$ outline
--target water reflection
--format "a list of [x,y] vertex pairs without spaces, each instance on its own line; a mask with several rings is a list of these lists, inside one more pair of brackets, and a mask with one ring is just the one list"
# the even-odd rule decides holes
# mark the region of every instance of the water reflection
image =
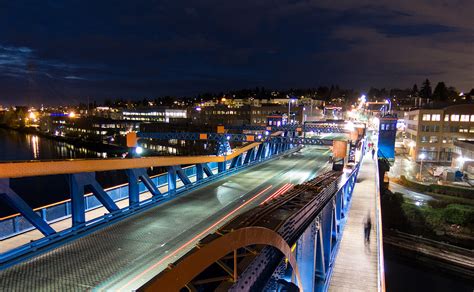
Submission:
[[102,152],[98,152],[87,149],[83,147],[79,147],[63,142],[57,141],[39,136],[34,134],[27,134],[5,129],[0,129],[0,161],[31,160],[65,159],[82,158],[106,158],[108,153]]
[[39,157],[39,145],[38,136],[34,135],[32,135],[31,138],[31,146],[33,151],[33,155],[34,159],[38,159]]

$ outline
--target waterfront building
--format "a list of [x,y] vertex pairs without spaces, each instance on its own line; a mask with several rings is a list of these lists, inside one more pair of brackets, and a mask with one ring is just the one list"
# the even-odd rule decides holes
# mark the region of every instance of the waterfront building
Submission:
[[162,122],[169,123],[171,118],[175,118],[175,119],[179,118],[186,119],[187,117],[187,109],[177,109],[166,107],[146,107],[148,108],[126,109],[122,110],[122,119],[131,121],[152,122]]
[[51,136],[55,136],[73,138],[79,138],[88,140],[99,141],[118,144],[123,140],[127,132],[132,131],[138,131],[140,123],[135,121],[123,120],[117,120],[108,118],[96,117],[90,117],[76,118],[68,114],[55,113],[42,117],[40,121],[40,131]]
[[437,109],[421,109],[405,112],[404,120],[406,125],[404,143],[407,148],[408,146],[410,156],[417,161],[423,160],[430,162],[436,162],[450,164],[453,159],[454,143],[457,141],[474,141],[474,104],[459,104]]

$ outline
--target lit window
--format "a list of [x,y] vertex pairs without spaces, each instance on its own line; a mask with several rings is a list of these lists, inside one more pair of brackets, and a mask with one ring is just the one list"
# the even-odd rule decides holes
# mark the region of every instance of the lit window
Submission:
[[430,121],[431,119],[430,120],[431,115],[429,114],[423,114],[422,119],[424,121]]
[[430,136],[429,143],[437,143],[438,141],[438,137],[436,136]]
[[445,115],[444,117],[444,121],[449,121],[449,115]]
[[451,121],[459,121],[459,115],[453,114],[451,116]]
[[461,115],[461,119],[459,119],[463,122],[469,122],[469,115]]
[[470,121],[473,122],[474,122],[474,115],[471,115]]
[[440,114],[433,114],[432,117],[432,121],[440,121]]

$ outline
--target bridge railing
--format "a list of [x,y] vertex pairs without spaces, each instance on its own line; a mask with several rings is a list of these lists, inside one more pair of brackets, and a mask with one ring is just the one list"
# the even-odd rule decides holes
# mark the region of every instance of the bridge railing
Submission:
[[[207,283],[207,279],[221,280],[209,271],[205,271],[212,263],[232,251],[234,255],[234,270],[238,266],[241,271],[233,276],[234,284],[228,291],[258,291],[277,290],[277,279],[296,280],[289,276],[296,264],[290,260],[293,256],[298,266],[297,284],[306,291],[327,291],[330,277],[349,209],[352,195],[360,168],[359,162],[350,169],[346,169],[343,173],[329,172],[319,176],[313,180],[301,184],[265,203],[230,221],[219,230],[205,238],[198,244],[199,248],[193,249],[177,261],[170,263],[169,267],[148,282],[140,291],[153,291],[165,286],[172,290],[178,290],[188,283]],[[265,247],[257,252],[247,253],[251,258],[239,261],[249,263],[244,267],[237,263],[238,248],[249,246],[249,242],[257,242]],[[251,236],[250,229],[262,227],[267,228]],[[207,253],[214,248],[221,254],[212,253],[212,259]],[[282,239],[278,245],[274,244],[277,236]],[[276,247],[283,253],[278,253],[268,246]],[[222,281],[230,281],[225,276]],[[264,231],[270,232],[266,235],[262,235]],[[238,236],[233,233],[243,232]],[[205,277],[196,279],[200,275]],[[201,289],[206,290],[204,285]],[[267,222],[271,222],[267,227]]]
[[[382,223],[381,194],[380,180],[379,163],[379,157],[377,157],[376,170],[376,191],[375,189],[376,194],[375,211],[376,218],[377,240],[377,250],[378,258],[377,256],[378,280],[378,292],[385,292],[386,289],[385,284],[384,254],[383,247],[383,227]],[[382,154],[380,159],[386,159]],[[376,155],[379,156],[379,154]]]
[[[294,144],[274,142],[251,143],[222,156],[158,157],[148,157],[128,159],[86,160],[71,160],[67,161],[0,163],[0,201],[20,213],[0,219],[0,233],[2,240],[35,228],[44,235],[33,241],[0,254],[0,267],[12,264],[49,246],[56,245],[65,238],[81,236],[92,230],[122,219],[140,211],[172,199],[181,193],[270,159],[286,154],[295,149]],[[70,199],[38,209],[33,209],[10,187],[9,178],[15,178],[54,175],[67,175],[70,192]],[[104,190],[95,178],[95,172],[122,170],[127,174],[128,183],[117,187]],[[55,230],[51,224],[70,216],[70,227],[60,231]],[[167,167],[167,173],[150,178],[146,170],[151,167]],[[92,219],[86,217],[86,212],[99,207],[106,208],[104,214]],[[119,208],[117,201],[128,200],[128,205]],[[151,197],[143,198],[139,195],[147,190]],[[85,190],[92,190],[92,194],[86,194]],[[183,169],[181,165],[191,166]],[[159,189],[166,185],[165,191]]]
[[[0,218],[0,240],[4,240],[35,229],[35,227],[25,218],[19,213],[18,213]],[[61,201],[32,209],[47,223],[52,224],[71,217],[71,199],[67,199],[62,201]],[[127,183],[104,189],[104,190],[114,202],[119,202],[128,199],[128,183]],[[100,201],[90,193],[84,194],[85,200],[85,211],[88,212],[103,207]],[[167,187],[167,172],[160,174],[149,177],[158,188]],[[183,167],[183,170],[187,176],[192,178],[196,176],[196,166]],[[139,182],[139,193],[142,194],[147,192],[148,190],[143,182]],[[212,162],[208,164],[212,171],[216,172],[218,168],[217,162]],[[176,188],[180,190],[187,186],[183,184]],[[178,184],[182,181],[178,178]],[[227,161],[229,165],[232,161]]]

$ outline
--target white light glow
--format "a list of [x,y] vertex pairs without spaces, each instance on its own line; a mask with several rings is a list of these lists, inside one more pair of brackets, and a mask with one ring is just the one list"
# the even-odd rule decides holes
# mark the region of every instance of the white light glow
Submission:
[[143,153],[143,148],[139,146],[138,147],[137,146],[135,150],[136,154],[138,154],[139,155]]

